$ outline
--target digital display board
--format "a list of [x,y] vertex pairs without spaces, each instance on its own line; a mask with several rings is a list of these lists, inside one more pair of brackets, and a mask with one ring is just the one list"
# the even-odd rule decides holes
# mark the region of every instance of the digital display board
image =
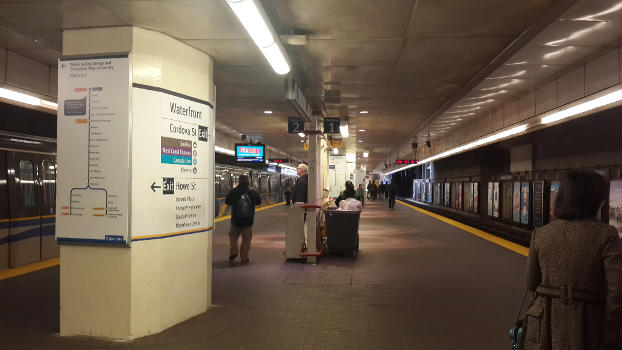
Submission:
[[259,145],[251,144],[253,145],[245,144],[235,144],[235,154],[237,162],[242,162],[249,163],[247,162],[256,163],[261,163],[265,162],[265,156],[264,145]]
[[396,160],[395,163],[398,164],[415,164],[418,162],[415,160]]

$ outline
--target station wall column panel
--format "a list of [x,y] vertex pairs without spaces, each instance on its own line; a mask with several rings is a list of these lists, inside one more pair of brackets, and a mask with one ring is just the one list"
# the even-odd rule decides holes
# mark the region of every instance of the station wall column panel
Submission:
[[[214,223],[214,115],[212,59],[206,54],[163,34],[135,27],[117,27],[73,30],[63,32],[63,55],[67,60],[109,57],[119,63],[115,69],[124,73],[115,78],[119,91],[125,91],[124,99],[118,103],[127,107],[125,131],[114,134],[127,140],[127,146],[116,154],[117,165],[111,169],[102,164],[104,177],[122,177],[119,182],[125,190],[106,202],[105,214],[97,220],[112,217],[125,219],[126,231],[114,236],[96,237],[80,245],[71,244],[72,237],[66,233],[74,229],[67,220],[72,218],[72,213],[63,214],[63,200],[57,200],[58,219],[56,236],[61,242],[61,335],[86,335],[120,339],[130,339],[156,333],[205,311],[211,302],[211,265],[212,231]],[[59,160],[58,199],[68,190],[66,175],[72,162],[63,163],[63,132],[59,121]],[[59,119],[65,118],[63,94],[74,90],[65,86],[70,80],[61,59],[59,66]],[[118,119],[108,118],[98,133]],[[105,98],[90,97],[89,104]],[[105,107],[102,115],[112,113]],[[99,140],[106,140],[106,136],[97,136]],[[98,157],[105,158],[105,150]],[[98,174],[99,182],[106,182]]]

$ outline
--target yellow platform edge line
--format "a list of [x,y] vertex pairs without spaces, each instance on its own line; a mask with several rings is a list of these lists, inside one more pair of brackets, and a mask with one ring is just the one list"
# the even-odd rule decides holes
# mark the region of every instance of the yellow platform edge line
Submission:
[[[268,209],[285,204],[285,202],[281,202],[275,204],[264,206],[256,208],[256,212]],[[228,216],[219,217],[215,219],[215,223],[227,220],[231,218],[231,215],[226,215]]]
[[404,202],[397,200],[396,202],[419,212],[432,217],[453,226],[477,236],[490,242],[505,248],[522,255],[527,256],[529,252],[529,249],[525,247],[510,241],[508,241],[499,237],[459,222],[429,211]]
[[4,280],[26,274],[36,271],[56,266],[60,264],[60,258],[55,258],[18,267],[0,271],[0,280]]

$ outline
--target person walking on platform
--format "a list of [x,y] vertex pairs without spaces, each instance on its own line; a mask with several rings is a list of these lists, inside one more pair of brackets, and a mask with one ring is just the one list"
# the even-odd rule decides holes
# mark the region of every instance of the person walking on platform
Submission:
[[285,197],[286,203],[287,207],[288,206],[290,205],[291,195],[291,187],[289,179],[288,180],[287,179],[283,188],[283,193]]
[[293,188],[291,201],[294,203],[300,202],[307,203],[308,185],[308,166],[302,163],[297,166],[297,174],[299,177],[295,184]]
[[362,204],[363,202],[363,198],[359,196],[359,192],[354,190],[354,186],[352,182],[350,181],[346,181],[345,186],[345,190],[341,192],[335,202],[336,206],[339,207],[339,202],[348,198],[353,198],[360,201]]
[[562,182],[555,203],[554,215],[557,219],[545,226],[538,228],[532,233],[526,273],[527,288],[535,294],[526,312],[525,329],[521,346],[525,349],[620,349],[622,344],[622,246],[616,229],[600,221],[600,212],[608,195],[608,184],[602,176],[592,172],[570,172]]
[[364,207],[365,203],[365,192],[363,188],[363,184],[359,184],[356,193],[356,197],[357,195],[360,199]]
[[397,192],[397,187],[393,181],[391,181],[387,188],[387,196],[390,210],[391,209],[393,209],[395,205],[395,200]]
[[377,189],[378,194],[378,198],[381,200],[382,200],[385,192],[385,184],[381,182],[378,186],[378,191]]
[[372,195],[372,190],[373,186],[371,180],[370,180],[366,188],[367,188],[367,199],[370,200]]
[[232,207],[231,216],[231,226],[228,234],[230,239],[230,253],[229,260],[232,261],[238,256],[238,240],[240,235],[243,237],[239,251],[242,265],[249,262],[248,254],[250,249],[252,236],[252,226],[254,221],[255,205],[261,204],[261,198],[257,192],[249,184],[249,179],[247,175],[239,175],[239,184],[226,195],[225,203]]

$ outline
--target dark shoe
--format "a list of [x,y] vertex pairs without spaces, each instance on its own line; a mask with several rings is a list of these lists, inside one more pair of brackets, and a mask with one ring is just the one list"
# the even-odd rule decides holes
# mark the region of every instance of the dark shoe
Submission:
[[248,264],[250,260],[251,259],[246,258],[248,259],[241,260],[241,264]]
[[230,260],[234,260],[237,256],[237,254],[231,254],[228,259]]

